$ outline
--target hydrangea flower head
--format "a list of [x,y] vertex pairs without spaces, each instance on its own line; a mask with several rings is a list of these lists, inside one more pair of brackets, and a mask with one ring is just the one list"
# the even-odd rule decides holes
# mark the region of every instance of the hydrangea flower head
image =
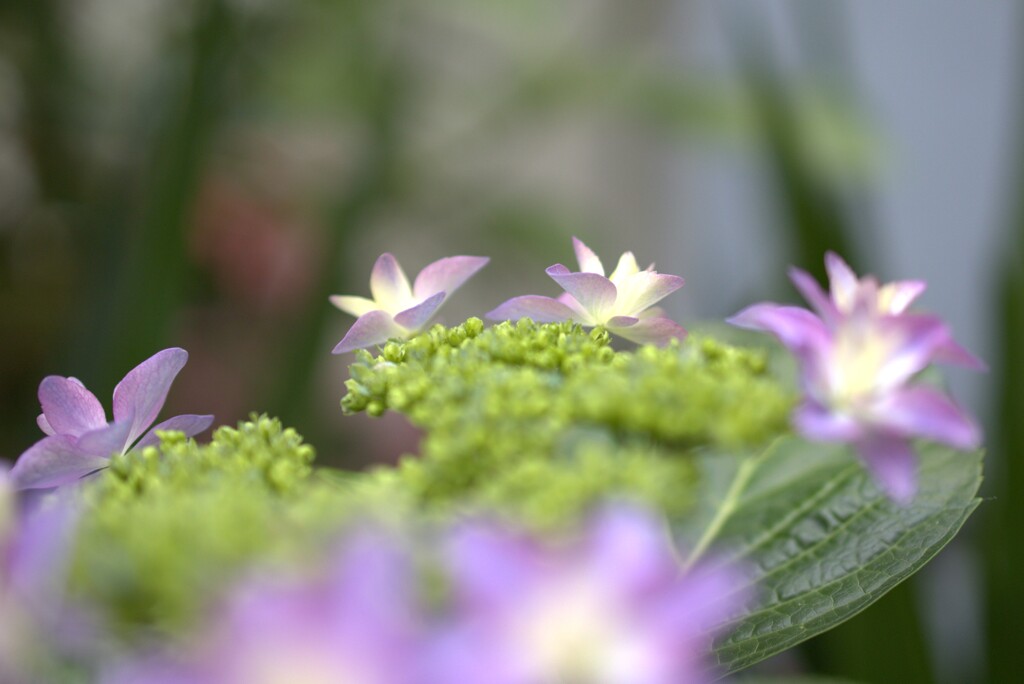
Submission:
[[727,619],[744,593],[736,590],[739,578],[733,572],[696,570],[683,574],[673,555],[664,525],[644,511],[625,507],[608,509],[592,521],[583,539],[567,546],[543,547],[498,529],[476,525],[462,530],[455,536],[448,555],[459,612],[450,630],[438,639],[431,663],[434,682],[489,682],[493,684],[531,684],[545,682],[669,684],[706,682],[712,679],[703,657],[717,628]]
[[852,443],[880,486],[896,502],[905,503],[912,499],[917,487],[917,460],[909,441],[914,438],[927,438],[961,449],[976,449],[982,440],[979,428],[967,414],[934,386],[911,384],[911,380],[934,361],[949,361],[975,368],[984,366],[953,340],[947,325],[936,317],[907,311],[909,305],[925,286],[912,280],[879,287],[875,279],[858,280],[838,256],[830,254],[826,261],[833,287],[830,297],[805,273],[795,269],[791,274],[796,285],[818,311],[819,316],[803,308],[766,303],[752,305],[729,320],[733,325],[772,333],[793,352],[799,362],[805,398],[794,414],[793,423],[800,433],[811,440]]
[[43,410],[36,423],[47,436],[23,453],[11,471],[12,477],[19,489],[59,487],[108,466],[111,455],[158,443],[157,431],[180,431],[191,437],[208,428],[213,420],[213,415],[179,415],[164,421],[148,430],[162,408],[173,380],[186,363],[189,354],[181,348],[170,348],[159,352],[132,369],[115,388],[113,396],[113,422],[107,422],[105,411],[96,397],[74,377],[48,376],[40,383],[38,395]]
[[683,286],[685,280],[678,276],[657,273],[652,265],[641,271],[632,252],[624,252],[611,276],[606,276],[604,266],[595,253],[581,241],[573,237],[580,272],[573,272],[560,263],[552,266],[545,271],[565,292],[556,299],[537,295],[525,295],[508,300],[486,315],[491,319],[502,320],[529,317],[540,323],[573,321],[589,327],[602,326],[617,335],[633,342],[663,345],[673,338],[682,339],[687,334],[683,328],[663,315],[654,305],[665,297]]
[[334,355],[382,343],[393,338],[406,338],[422,330],[449,296],[490,261],[487,257],[467,256],[455,256],[443,258],[430,264],[420,271],[412,285],[394,256],[386,252],[377,259],[371,274],[370,285],[372,299],[357,296],[333,295],[329,299],[336,307],[358,318],[344,337],[333,350]]

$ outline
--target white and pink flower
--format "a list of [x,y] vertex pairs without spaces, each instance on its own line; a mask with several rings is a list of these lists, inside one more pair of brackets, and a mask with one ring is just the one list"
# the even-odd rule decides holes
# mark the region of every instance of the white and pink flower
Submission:
[[573,242],[580,270],[574,273],[561,263],[551,266],[545,271],[565,292],[557,298],[535,295],[518,296],[505,302],[486,315],[493,320],[512,320],[527,317],[539,323],[572,321],[587,327],[602,326],[614,334],[637,343],[663,345],[673,338],[682,339],[687,333],[681,326],[664,316],[662,311],[653,305],[684,285],[684,279],[678,276],[658,273],[652,265],[641,271],[632,252],[622,254],[614,271],[606,277],[604,266],[595,253],[575,236]]
[[430,264],[420,271],[412,286],[394,255],[385,252],[376,261],[371,274],[370,283],[372,299],[356,296],[334,295],[329,298],[331,303],[341,310],[358,317],[356,321],[332,352],[338,354],[383,343],[394,338],[405,339],[422,330],[450,295],[488,263],[488,257],[466,256],[455,256],[443,258]]

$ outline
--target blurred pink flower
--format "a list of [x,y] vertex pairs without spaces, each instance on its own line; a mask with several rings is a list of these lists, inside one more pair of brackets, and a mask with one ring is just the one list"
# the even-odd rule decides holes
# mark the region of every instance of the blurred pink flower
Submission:
[[635,684],[698,684],[715,679],[707,658],[713,638],[746,597],[740,575],[722,565],[712,570],[700,565],[683,573],[674,555],[663,521],[638,508],[619,506],[606,509],[591,521],[582,539],[564,546],[541,546],[497,528],[476,524],[457,531],[447,553],[457,611],[451,627],[437,636],[428,660],[429,682],[487,682],[491,684],[534,684],[538,682],[629,682]]
[[150,683],[171,684],[290,684],[294,682],[313,684],[427,684],[413,678],[418,664],[419,627],[412,567],[403,550],[386,538],[366,531],[349,540],[325,574],[314,578],[265,575],[243,582],[235,588],[194,647],[122,665],[102,680],[108,684]]

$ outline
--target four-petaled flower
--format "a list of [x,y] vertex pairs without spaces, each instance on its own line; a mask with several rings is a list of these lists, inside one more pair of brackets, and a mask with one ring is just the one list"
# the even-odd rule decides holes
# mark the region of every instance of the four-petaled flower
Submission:
[[488,257],[456,256],[443,258],[430,264],[420,271],[412,285],[393,255],[384,252],[377,260],[371,273],[370,288],[373,299],[355,296],[335,295],[330,297],[330,302],[340,309],[357,317],[356,321],[333,351],[335,355],[385,342],[393,338],[406,338],[420,331],[438,310],[447,298],[467,280],[489,262]]
[[451,626],[437,638],[428,665],[431,682],[488,682],[494,684],[533,684],[537,682],[641,682],[645,684],[703,683],[713,679],[705,656],[716,633],[746,597],[741,576],[721,564],[713,570],[699,565],[682,574],[662,521],[642,509],[622,506],[603,509],[574,544],[545,546],[490,526],[475,523],[457,532],[447,553],[457,611]]
[[36,421],[47,436],[23,453],[10,473],[18,489],[57,487],[66,484],[108,466],[111,455],[158,443],[157,431],[180,431],[191,437],[209,427],[213,420],[213,415],[182,415],[171,418],[146,431],[159,414],[174,379],[187,361],[188,353],[177,347],[158,352],[130,371],[115,388],[113,395],[113,422],[108,423],[104,409],[95,396],[75,377],[47,376],[40,384],[38,395],[43,411]]
[[580,268],[580,272],[572,272],[563,264],[555,264],[545,271],[565,292],[556,299],[537,295],[518,296],[507,301],[486,315],[493,320],[512,320],[528,316],[536,322],[573,321],[585,326],[602,326],[617,335],[633,342],[663,345],[673,338],[682,339],[687,334],[683,328],[663,315],[660,309],[651,307],[660,300],[683,286],[683,277],[655,272],[652,265],[641,271],[632,252],[624,252],[615,269],[607,278],[601,260],[581,241],[574,237],[573,242]]
[[801,366],[801,378],[806,397],[792,419],[797,430],[811,440],[852,443],[882,490],[897,502],[906,503],[913,497],[917,486],[917,460],[909,442],[913,437],[927,438],[960,449],[977,449],[981,440],[980,429],[968,415],[935,387],[908,382],[934,361],[944,361],[982,370],[984,365],[955,342],[947,325],[937,317],[907,312],[907,308],[924,289],[924,284],[913,280],[880,286],[874,278],[859,279],[837,255],[829,253],[825,259],[831,283],[831,294],[826,294],[807,273],[793,268],[791,279],[820,315],[801,308],[767,303],[753,305],[730,319],[733,325],[772,333],[793,352]]

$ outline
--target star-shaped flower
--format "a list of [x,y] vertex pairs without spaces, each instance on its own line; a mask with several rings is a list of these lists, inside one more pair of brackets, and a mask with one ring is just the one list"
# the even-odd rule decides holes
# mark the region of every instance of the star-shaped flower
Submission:
[[161,410],[173,380],[187,362],[188,354],[184,349],[172,348],[157,353],[130,371],[115,388],[113,396],[114,422],[107,423],[105,410],[95,396],[75,377],[47,376],[40,384],[38,395],[43,411],[36,421],[46,436],[23,453],[11,471],[11,475],[18,489],[47,488],[63,485],[108,466],[111,455],[158,443],[157,431],[180,431],[191,437],[208,428],[213,420],[213,415],[181,415],[166,420],[146,432]]
[[373,299],[355,296],[335,295],[330,297],[330,302],[343,311],[359,317],[332,353],[339,354],[385,342],[393,338],[407,338],[422,330],[448,297],[490,260],[486,257],[466,256],[446,257],[432,263],[419,272],[412,286],[395,257],[389,253],[384,253],[377,260],[371,273],[370,288]]
[[826,260],[833,287],[829,296],[804,271],[792,270],[793,282],[818,311],[820,317],[805,309],[768,303],[752,305],[729,320],[733,325],[772,333],[793,352],[801,366],[801,380],[806,396],[792,418],[798,432],[811,440],[852,443],[882,490],[897,502],[906,503],[913,497],[917,486],[917,459],[909,443],[912,438],[927,438],[961,449],[976,449],[982,440],[979,428],[966,413],[935,387],[909,382],[934,361],[947,361],[982,369],[983,364],[952,340],[948,326],[937,317],[908,312],[907,307],[924,288],[924,283],[907,281],[879,287],[873,278],[858,279],[840,258],[831,253]]
[[575,236],[573,242],[580,268],[580,272],[572,272],[562,264],[553,265],[545,271],[565,292],[556,299],[537,295],[518,296],[507,301],[486,315],[493,320],[512,320],[528,316],[536,322],[555,322],[571,320],[587,327],[602,326],[617,335],[633,342],[663,345],[673,338],[682,339],[687,334],[683,328],[663,315],[660,309],[652,307],[662,299],[683,286],[683,277],[657,273],[652,265],[641,271],[632,252],[624,252],[612,274],[606,277],[604,267],[597,255]]

